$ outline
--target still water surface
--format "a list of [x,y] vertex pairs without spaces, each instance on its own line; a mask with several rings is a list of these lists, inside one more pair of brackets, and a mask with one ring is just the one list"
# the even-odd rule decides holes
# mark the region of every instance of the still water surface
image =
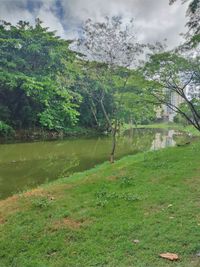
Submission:
[[[57,179],[61,177],[65,177],[75,172],[85,170],[105,161],[108,159],[111,146],[111,137],[93,137],[91,138],[82,138],[53,141],[49,141],[26,143],[4,144],[0,145],[0,198],[3,199],[13,194],[24,190],[28,188],[32,188],[40,184]],[[116,156],[118,159],[126,155],[135,154],[142,151],[154,150],[170,146],[174,146],[179,139],[188,138],[181,135],[181,136],[172,130],[144,129],[132,129],[125,132],[123,136],[118,137]]]

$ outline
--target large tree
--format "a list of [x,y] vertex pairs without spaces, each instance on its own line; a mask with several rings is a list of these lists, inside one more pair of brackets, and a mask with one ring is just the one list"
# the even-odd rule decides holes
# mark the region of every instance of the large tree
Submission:
[[[17,128],[21,127],[24,128],[36,126],[45,127],[51,129],[61,130],[71,125],[77,121],[78,114],[76,96],[69,89],[73,80],[73,73],[71,69],[72,62],[75,58],[75,54],[68,49],[70,42],[63,40],[56,36],[55,32],[52,32],[42,26],[42,22],[37,18],[35,26],[31,26],[28,22],[21,21],[15,26],[3,21],[0,26],[0,120]],[[65,81],[62,80],[65,76]]]
[[[116,135],[124,112],[124,95],[129,84],[129,79],[132,72],[129,70],[134,68],[138,63],[138,58],[143,52],[144,45],[138,43],[133,30],[133,21],[131,20],[128,24],[124,25],[120,17],[115,17],[109,18],[107,16],[103,22],[94,22],[89,19],[86,22],[82,34],[82,38],[78,40],[78,50],[84,54],[84,59],[87,65],[83,64],[86,71],[86,76],[98,83],[98,88],[99,92],[97,100],[102,110],[103,115],[112,134],[113,141],[110,156],[110,162],[114,162],[114,157],[116,145]],[[114,104],[111,111],[108,112],[106,102],[108,93],[114,97]]]

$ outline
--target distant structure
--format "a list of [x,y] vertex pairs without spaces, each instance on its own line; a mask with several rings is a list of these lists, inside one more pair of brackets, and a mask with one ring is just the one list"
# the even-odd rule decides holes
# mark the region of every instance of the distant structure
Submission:
[[[173,122],[176,115],[176,112],[169,107],[165,105],[163,105],[163,119],[170,122]],[[184,102],[184,100],[181,96],[174,92],[172,92],[171,95],[170,103],[177,107]]]
[[[162,105],[161,107],[156,109],[156,115],[157,119],[161,119],[165,121],[173,122],[175,117],[177,113],[169,107],[166,105]],[[200,99],[200,85],[197,85],[191,84],[186,87],[185,92],[188,99],[191,100],[195,98],[198,99]],[[184,99],[181,96],[174,92],[172,92],[170,98],[170,102],[175,106],[180,106],[180,104],[184,103]]]

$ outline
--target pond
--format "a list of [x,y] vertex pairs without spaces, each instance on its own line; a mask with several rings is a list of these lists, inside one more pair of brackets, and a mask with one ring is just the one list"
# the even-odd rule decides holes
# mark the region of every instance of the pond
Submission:
[[[43,183],[67,176],[75,172],[82,171],[94,167],[94,166],[107,160],[109,156],[111,145],[111,138],[107,136],[108,137],[100,137],[69,139],[53,141],[49,141],[25,143],[4,144],[0,145],[0,198],[2,199],[27,189],[32,188]],[[153,150],[175,145],[178,139],[184,139],[189,137],[179,134],[172,130],[144,129],[130,129],[121,136],[118,137],[117,145],[116,158],[118,159],[126,155],[135,154],[142,151]]]

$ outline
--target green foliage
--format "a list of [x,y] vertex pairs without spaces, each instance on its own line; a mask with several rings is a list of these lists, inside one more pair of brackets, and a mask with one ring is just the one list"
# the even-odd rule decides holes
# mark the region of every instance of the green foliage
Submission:
[[0,122],[0,136],[6,137],[11,136],[14,134],[14,131],[12,127],[1,121]]
[[[25,22],[19,22],[16,27],[9,24],[10,23],[3,22],[0,27],[0,95],[0,108],[4,110],[4,113],[0,114],[0,119],[6,118],[9,124],[17,128],[24,128],[36,126],[44,127],[51,130],[59,130],[72,125],[76,123],[78,118],[77,104],[79,104],[70,91],[70,86],[73,80],[72,78],[73,74],[71,70],[71,62],[75,59],[75,54],[70,51],[68,47],[70,43],[55,36],[55,32],[51,32],[46,28],[42,27],[41,21],[37,20],[34,27]],[[66,76],[65,84],[61,81],[60,76]]]
[[[147,123],[155,117],[153,105],[146,104],[145,92],[146,88],[144,79],[137,73],[127,68],[125,64],[120,64],[120,60],[124,61],[118,56],[115,66],[111,66],[111,62],[93,61],[93,62],[80,59],[80,54],[71,51],[69,47],[71,43],[56,36],[56,34],[43,27],[41,20],[36,20],[35,26],[31,26],[28,22],[21,21],[15,26],[3,21],[0,26],[0,119],[15,129],[40,128],[51,131],[68,132],[77,125],[87,128],[94,128],[100,131],[106,131],[111,130],[114,121],[127,122],[131,120],[137,123]],[[126,35],[121,36],[117,29],[121,27],[120,20],[113,18],[112,23],[112,33],[115,38],[125,38]],[[127,51],[126,57],[130,64],[134,61],[131,52],[127,46],[123,47],[123,42],[120,47],[121,53],[126,47]],[[137,54],[141,54],[143,45],[132,44],[132,50],[136,49]]]
[[31,203],[33,207],[41,209],[45,209],[49,207],[50,206],[52,201],[46,196],[36,196],[31,198]]
[[97,200],[96,202],[97,206],[105,207],[108,203],[109,204],[111,201],[122,200],[129,202],[141,200],[141,197],[131,192],[118,193],[116,192],[111,192],[107,189],[104,187],[99,191],[98,191],[96,195],[97,195]]

